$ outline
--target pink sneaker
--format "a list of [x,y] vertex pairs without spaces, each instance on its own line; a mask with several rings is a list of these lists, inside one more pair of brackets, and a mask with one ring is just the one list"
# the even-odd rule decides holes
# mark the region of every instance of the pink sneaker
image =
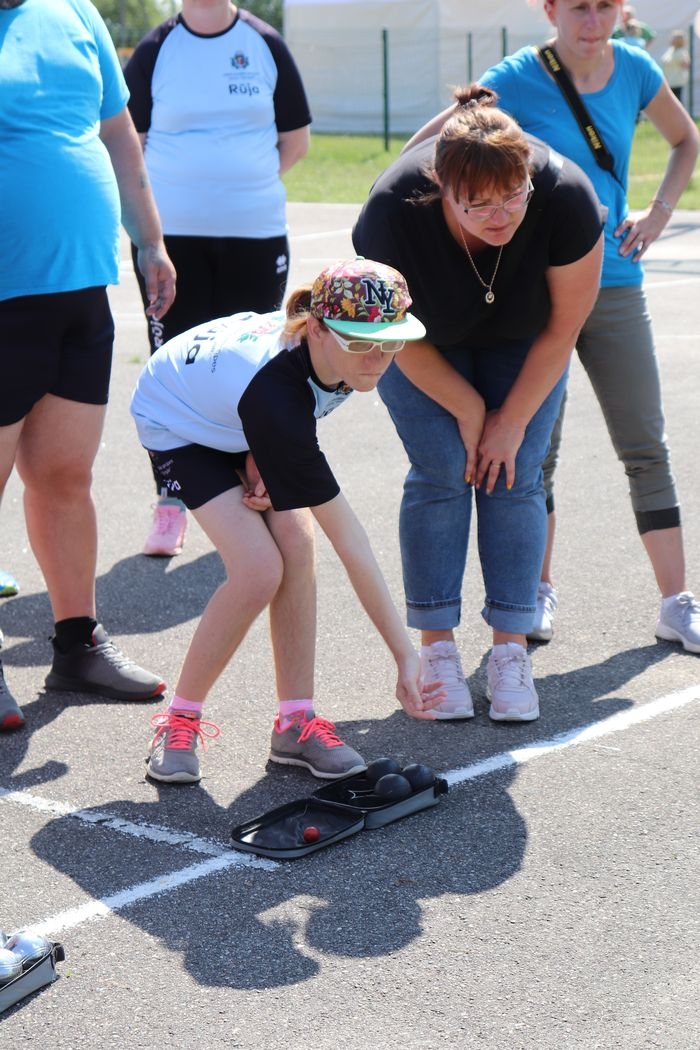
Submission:
[[180,554],[183,546],[187,525],[187,515],[185,506],[179,499],[169,497],[160,499],[154,506],[154,514],[151,530],[144,545],[143,551],[144,555],[168,557]]

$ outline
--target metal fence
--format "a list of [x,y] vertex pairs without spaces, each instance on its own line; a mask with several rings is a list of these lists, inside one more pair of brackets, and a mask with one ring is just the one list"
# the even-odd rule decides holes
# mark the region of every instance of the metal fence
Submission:
[[[472,81],[507,54],[536,41],[502,27],[460,32],[431,31],[418,34],[410,29],[366,30],[356,38],[345,33],[340,35],[330,25],[327,30],[317,27],[313,34],[286,35],[288,42],[302,73],[311,104],[315,131],[325,132],[408,135],[451,101],[453,86]],[[691,26],[687,31],[692,64],[690,82],[682,102],[694,117],[700,106],[700,66],[697,41]],[[650,52],[658,62],[675,27],[659,27]]]

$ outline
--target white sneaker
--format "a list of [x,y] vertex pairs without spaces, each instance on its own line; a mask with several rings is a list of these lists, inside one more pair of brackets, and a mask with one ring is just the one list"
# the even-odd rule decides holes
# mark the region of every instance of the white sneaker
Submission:
[[664,640],[680,642],[685,650],[694,653],[700,653],[700,604],[691,592],[683,592],[668,599],[662,600],[660,612],[655,631],[656,637]]
[[537,594],[535,615],[532,627],[526,636],[529,641],[544,642],[550,641],[553,635],[553,622],[558,603],[556,592],[552,585],[544,581],[540,581]]
[[489,716],[493,721],[529,721],[539,718],[539,703],[532,676],[530,661],[527,651],[514,641],[493,646],[487,665],[488,695],[491,701]]
[[455,643],[451,641],[440,641],[421,647],[421,669],[424,682],[441,681],[448,697],[431,710],[435,718],[443,720],[454,719],[466,719],[474,717],[474,709],[470,691],[464,676],[459,655]]

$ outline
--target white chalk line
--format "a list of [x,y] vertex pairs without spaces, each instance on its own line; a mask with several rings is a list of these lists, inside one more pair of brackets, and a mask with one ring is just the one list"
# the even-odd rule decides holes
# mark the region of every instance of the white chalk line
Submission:
[[700,280],[700,275],[694,277],[680,278],[675,278],[664,280],[660,280],[656,281],[652,279],[646,278],[643,285],[645,291],[698,283]]
[[700,699],[700,684],[677,693],[667,695],[645,704],[631,707],[600,721],[559,734],[547,740],[533,743],[524,747],[501,753],[468,766],[441,774],[451,786],[461,784],[496,771],[523,764],[536,758],[559,751],[569,747],[601,738],[615,732],[619,732]]
[[334,230],[327,230],[294,235],[289,236],[290,243],[294,243],[298,242],[324,239],[332,237],[346,236],[351,234],[352,227],[347,227]]
[[[279,862],[243,853],[195,835],[152,824],[128,821],[101,811],[93,811],[50,800],[27,792],[0,788],[0,802],[23,805],[35,811],[61,817],[70,817],[90,825],[104,827],[121,834],[169,845],[202,855],[208,858],[166,875],[161,875],[113,894],[58,913],[29,928],[34,931],[53,936],[88,921],[107,917],[135,903],[182,887],[214,873],[231,868],[250,867],[271,871],[281,867]],[[441,773],[451,787],[549,755],[579,744],[587,743],[651,720],[700,699],[700,684],[638,706],[634,706],[600,721],[588,724],[523,747],[503,752],[467,766]]]

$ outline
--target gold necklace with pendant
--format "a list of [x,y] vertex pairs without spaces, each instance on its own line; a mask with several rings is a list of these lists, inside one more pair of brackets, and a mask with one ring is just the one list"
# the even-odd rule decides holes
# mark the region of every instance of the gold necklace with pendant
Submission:
[[495,300],[495,296],[492,290],[493,286],[500,264],[503,249],[503,245],[500,246],[499,251],[494,270],[489,283],[486,283],[479,272],[472,257],[463,234],[461,225],[457,223],[461,241],[472,268],[476,276],[482,287],[486,289],[485,302],[490,306]]

